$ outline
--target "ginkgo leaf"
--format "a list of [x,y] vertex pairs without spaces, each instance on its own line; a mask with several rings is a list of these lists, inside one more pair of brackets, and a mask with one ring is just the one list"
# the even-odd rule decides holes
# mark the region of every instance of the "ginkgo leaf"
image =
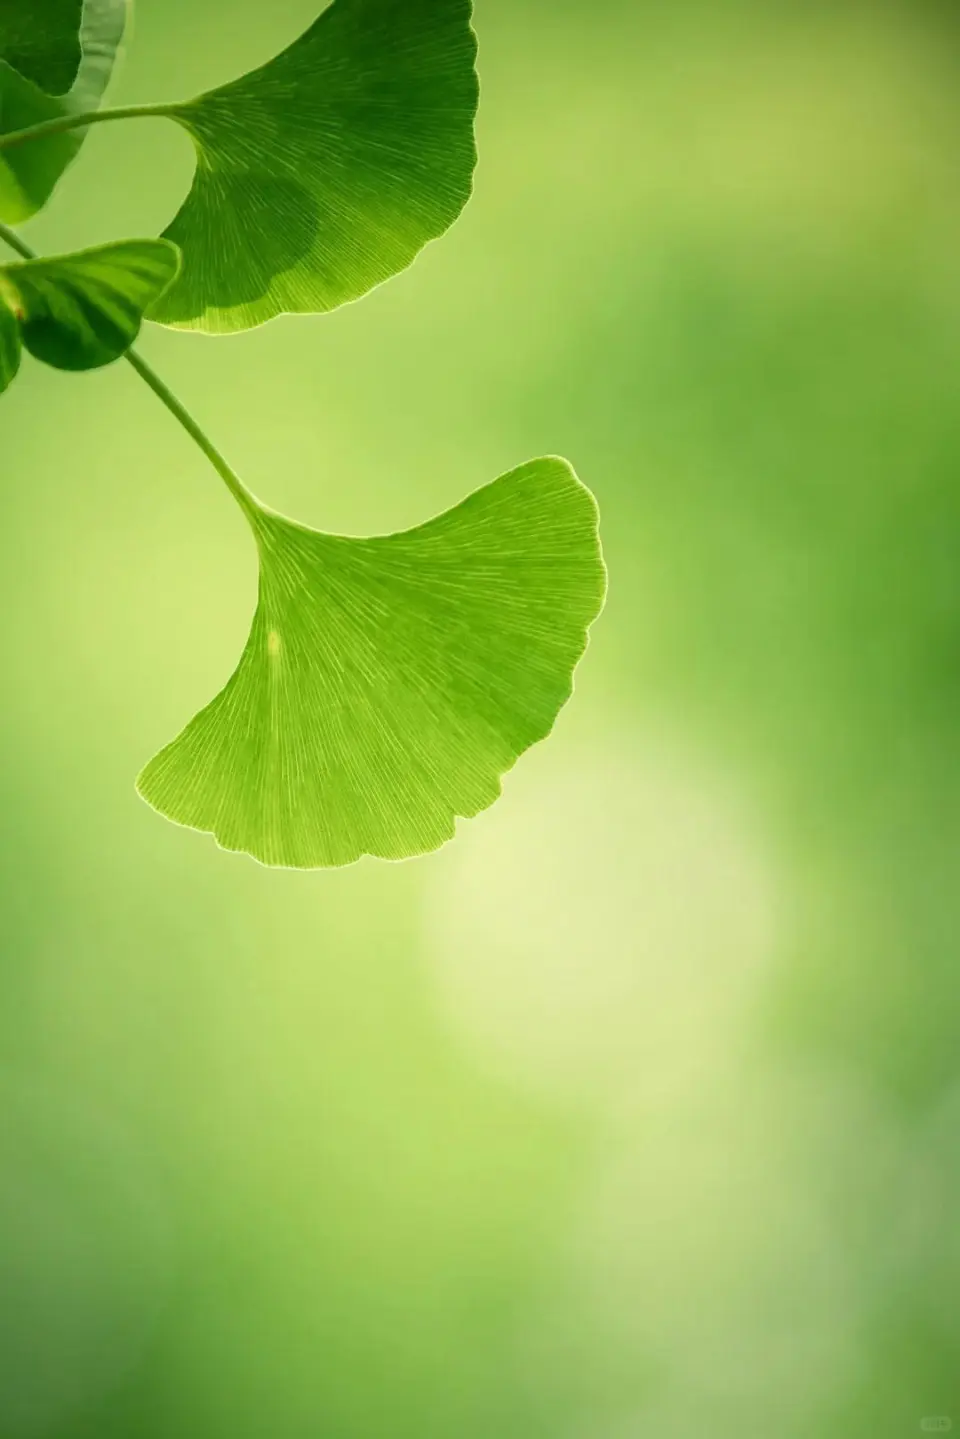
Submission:
[[478,96],[470,0],[335,0],[303,36],[270,63],[235,82],[188,103],[164,108],[191,133],[199,162],[191,193],[166,233],[184,255],[182,275],[150,316],[165,324],[222,333],[250,328],[284,312],[322,312],[354,299],[409,265],[421,248],[453,224],[470,195],[476,158],[473,129]]
[[[37,358],[54,367],[69,370],[88,370],[108,364],[122,356],[138,336],[145,310],[174,278],[180,262],[176,247],[163,239],[118,242],[67,255],[14,263],[0,268],[0,310],[12,319],[18,359],[20,341]],[[6,320],[2,334],[9,334],[10,326]]]
[[21,357],[21,340],[19,322],[13,310],[0,275],[0,395],[6,390],[18,373]]
[[251,512],[261,563],[258,607],[240,664],[220,694],[142,771],[138,791],[158,811],[181,824],[212,833],[223,848],[245,852],[268,865],[307,868],[348,864],[365,854],[397,860],[431,851],[452,837],[456,816],[471,817],[495,802],[501,777],[527,748],[547,735],[572,690],[572,673],[585,648],[587,631],[603,605],[605,582],[595,501],[564,460],[542,458],[509,473],[417,530],[360,540],[317,533],[259,508]]
[[[0,136],[71,115],[85,114],[98,108],[109,80],[124,31],[127,14],[127,0],[84,0],[80,33],[80,63],[73,83],[64,95],[49,94],[33,79],[0,57]],[[44,206],[62,174],[78,153],[87,131],[83,128],[48,136],[0,151],[0,221],[15,224],[24,222]],[[28,11],[32,18],[37,0],[29,0]]]
[[76,79],[81,59],[80,32],[83,0],[13,0],[0,0],[0,58],[48,94],[61,95],[68,91]]

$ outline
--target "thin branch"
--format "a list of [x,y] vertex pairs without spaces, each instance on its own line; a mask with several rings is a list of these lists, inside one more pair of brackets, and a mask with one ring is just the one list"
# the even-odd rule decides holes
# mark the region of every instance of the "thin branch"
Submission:
[[51,119],[21,130],[0,134],[0,152],[37,140],[69,132],[96,124],[128,119],[162,117],[172,117],[177,106],[153,104],[101,109],[93,111],[68,114]]
[[[257,502],[213,443],[175,395],[137,351],[132,348],[125,353],[124,358],[157,396],[211,463],[257,534],[262,511]],[[29,261],[40,258],[13,230],[0,222],[0,238],[24,260]]]

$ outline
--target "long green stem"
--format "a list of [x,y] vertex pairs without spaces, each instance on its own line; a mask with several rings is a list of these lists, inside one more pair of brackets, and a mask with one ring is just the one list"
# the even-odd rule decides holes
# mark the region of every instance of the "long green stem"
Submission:
[[20,239],[16,232],[0,222],[0,238],[12,249],[25,260],[31,260],[37,258],[36,253]]
[[0,135],[0,152],[22,144],[96,124],[127,119],[171,116],[177,108],[173,105],[152,104],[100,109],[95,111],[69,114],[59,116],[24,129]]
[[173,393],[137,351],[131,348],[124,356],[127,361],[152,390],[198,446],[219,474],[231,494],[255,529],[261,513],[259,506],[232,468],[193,418]]
[[[258,521],[262,514],[261,508],[223,456],[178,399],[137,351],[131,348],[123,355],[126,360],[157,396],[201,450],[216,470],[256,532]],[[0,222],[0,239],[25,260],[38,259],[37,254],[9,227]]]

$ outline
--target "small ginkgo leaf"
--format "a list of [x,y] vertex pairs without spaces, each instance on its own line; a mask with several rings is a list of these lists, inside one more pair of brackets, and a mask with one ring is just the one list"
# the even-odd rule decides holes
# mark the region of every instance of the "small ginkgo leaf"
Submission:
[[366,854],[395,860],[432,851],[453,836],[456,816],[471,817],[496,801],[502,776],[528,747],[548,734],[572,690],[572,675],[604,600],[605,582],[595,501],[564,460],[540,459],[507,474],[431,522],[408,532],[368,540],[325,535],[259,509],[251,514],[261,562],[258,607],[240,664],[220,694],[142,771],[137,788],[150,805],[180,824],[213,834],[223,848],[246,853],[269,865],[303,868],[345,865]]
[[235,82],[190,102],[165,109],[193,136],[199,164],[191,193],[165,234],[184,252],[182,275],[150,316],[164,324],[221,333],[251,328],[283,312],[323,312],[355,299],[410,264],[421,248],[452,225],[469,198],[476,159],[473,128],[478,96],[470,0],[335,0],[303,36],[270,63]]
[[[62,95],[51,93],[33,76],[0,55],[0,135],[9,134],[66,116],[82,114],[98,109],[109,80],[124,32],[129,0],[83,0],[79,65],[69,89]],[[0,151],[0,221],[12,224],[22,223],[44,207],[59,179],[81,148],[86,132],[83,128],[30,141]],[[17,5],[33,19],[36,6],[55,8],[51,0],[0,0],[0,4]]]
[[139,332],[145,311],[175,277],[180,262],[176,247],[162,239],[117,242],[68,255],[14,263],[0,269],[0,298],[18,330],[18,340],[38,359],[59,369],[86,370],[101,367],[121,357],[131,347]]
[[48,94],[61,95],[68,91],[76,79],[81,59],[80,32],[83,0],[0,0],[0,58]]
[[6,390],[18,373],[21,357],[21,339],[19,321],[12,307],[16,302],[16,295],[9,294],[0,274],[0,395]]

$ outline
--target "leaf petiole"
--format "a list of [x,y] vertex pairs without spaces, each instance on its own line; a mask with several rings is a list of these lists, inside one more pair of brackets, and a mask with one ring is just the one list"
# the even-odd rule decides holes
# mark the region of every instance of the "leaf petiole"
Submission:
[[46,138],[103,122],[139,118],[170,117],[175,108],[172,104],[153,104],[110,108],[59,116],[24,129],[0,135],[0,152],[34,140]]
[[15,231],[2,223],[0,223],[0,238],[24,260],[32,260],[38,258],[37,254],[21,240]]
[[190,436],[213,466],[257,533],[257,522],[261,515],[261,508],[223,456],[178,399],[137,351],[131,347],[124,357]]
[[[223,456],[182,404],[146,361],[132,347],[123,356],[175,418],[211,463],[251,524],[256,535],[262,509]],[[13,229],[0,222],[0,238],[25,261],[36,260],[38,256]]]

